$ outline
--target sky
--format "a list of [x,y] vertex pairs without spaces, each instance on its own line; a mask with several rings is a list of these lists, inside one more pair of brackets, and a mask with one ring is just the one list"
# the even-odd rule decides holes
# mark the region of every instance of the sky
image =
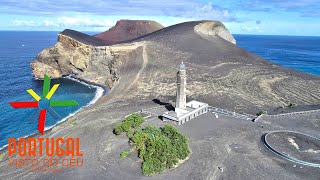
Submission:
[[119,0],[115,1],[107,0],[37,0],[0,0],[0,30],[51,31],[61,31],[68,28],[84,32],[84,31],[99,32],[104,31],[115,25],[116,21],[121,19],[148,20],[153,20],[167,26],[187,21],[200,20],[217,20],[223,22],[232,34],[282,35],[289,35],[320,36],[320,0],[292,0],[288,1],[280,0],[163,0],[159,1],[155,0]]

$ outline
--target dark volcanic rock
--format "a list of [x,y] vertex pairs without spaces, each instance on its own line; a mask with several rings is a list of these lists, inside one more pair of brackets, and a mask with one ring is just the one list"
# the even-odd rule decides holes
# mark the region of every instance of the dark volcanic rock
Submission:
[[121,20],[117,22],[115,26],[104,32],[99,34],[95,35],[95,37],[114,43],[118,43],[124,41],[131,40],[147,34],[151,33],[165,27],[155,21],[143,20]]
[[74,30],[66,29],[60,33],[59,34],[67,36],[84,44],[95,46],[102,46],[107,45],[112,43],[109,41],[100,39],[83,33]]

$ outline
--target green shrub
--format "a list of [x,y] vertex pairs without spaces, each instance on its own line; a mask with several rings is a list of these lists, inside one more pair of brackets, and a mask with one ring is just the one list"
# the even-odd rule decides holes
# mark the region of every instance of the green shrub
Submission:
[[134,132],[133,131],[131,128],[127,131],[127,135],[130,139],[132,137]]
[[128,132],[128,131],[131,127],[128,121],[126,121],[121,124],[121,128],[122,128],[124,132]]
[[159,161],[159,159],[149,159],[145,161],[144,161],[142,165],[142,171],[144,175],[148,176],[154,174],[156,172],[161,172],[165,170],[165,168],[164,164]]
[[297,105],[293,103],[292,103],[290,103],[286,106],[289,107],[293,107]]
[[128,136],[128,137],[132,137],[134,130],[131,130],[140,126],[144,121],[144,120],[139,114],[135,113],[127,117],[127,118],[114,128],[113,132],[115,133],[113,134],[119,135],[123,132],[126,132]]
[[[137,129],[145,120],[138,114],[132,114],[123,121],[113,129],[114,134],[118,135],[125,132],[129,138],[130,142],[138,151],[138,155],[142,162],[142,172],[145,176],[149,176],[153,174],[162,172],[166,170],[174,167],[180,160],[184,160],[189,156],[190,152],[188,143],[188,139],[175,128],[170,125],[165,125],[164,127],[160,128],[152,126],[148,126],[142,129],[141,128]],[[128,155],[128,151],[123,151],[120,155],[121,159]]]
[[261,114],[266,114],[268,113],[264,110],[261,111],[255,114],[258,116],[263,115]]
[[143,129],[140,129],[136,131],[130,140],[135,146],[139,153],[139,158],[143,161],[142,166],[142,171],[144,175],[149,176],[153,174],[162,172],[167,169],[171,168],[178,163],[179,160],[185,159],[189,156],[190,152],[187,138],[171,125],[166,125],[162,128],[158,128],[153,126],[148,126]]
[[114,130],[114,134],[119,135],[123,132],[123,130],[121,126],[116,126],[116,128]]
[[124,151],[120,153],[120,159],[124,159],[123,158],[127,157],[128,153],[128,151]]
[[145,133],[149,135],[156,136],[162,135],[161,134],[161,129],[153,126],[148,126],[144,128],[143,131]]
[[136,128],[140,126],[144,121],[144,120],[139,114],[135,113],[131,115],[126,118],[126,121],[129,122],[129,123],[132,128]]

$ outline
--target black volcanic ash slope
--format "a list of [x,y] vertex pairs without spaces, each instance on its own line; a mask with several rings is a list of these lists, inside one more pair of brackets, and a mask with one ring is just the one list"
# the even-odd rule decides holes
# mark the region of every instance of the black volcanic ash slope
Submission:
[[95,46],[103,46],[111,44],[111,42],[97,38],[93,36],[88,35],[74,30],[68,29],[63,30],[65,31],[60,32],[60,34],[67,36],[80,42],[84,44]]
[[[176,89],[176,75],[177,67],[182,61],[186,64],[188,76],[187,95],[188,100],[194,99],[208,103],[213,106],[239,111],[248,112],[254,114],[262,110],[271,109],[281,106],[286,106],[291,103],[299,105],[309,105],[320,104],[320,77],[276,65],[253,54],[235,45],[235,40],[222,23],[215,21],[198,21],[178,24],[165,28],[131,41],[110,46],[102,46],[108,44],[102,40],[69,30],[62,32],[61,40],[53,47],[43,50],[33,63],[33,73],[39,76],[45,72],[55,77],[63,75],[74,74],[88,81],[108,86],[113,88],[106,99],[110,100],[125,99],[129,102],[141,102],[159,98],[167,102],[173,102]],[[77,43],[76,41],[83,43],[87,45]]]
[[[223,35],[229,32],[225,29],[221,28],[219,24],[213,25],[215,23],[204,21],[198,22],[188,22],[168,27],[134,41],[137,42],[147,42],[146,51],[148,59],[148,63],[144,71],[143,76],[139,82],[137,96],[151,98],[162,97],[168,101],[174,100],[175,90],[175,78],[176,68],[182,61],[187,65],[188,81],[187,89],[188,95],[187,99],[194,99],[206,102],[214,106],[240,111],[255,113],[263,109],[269,109],[294,103],[299,105],[316,104],[320,104],[320,77],[297,71],[276,65],[253,54],[235,45],[216,35],[212,36],[212,31],[218,28],[218,33]],[[196,32],[195,29],[200,23],[204,29],[203,32],[208,34],[206,37]]]

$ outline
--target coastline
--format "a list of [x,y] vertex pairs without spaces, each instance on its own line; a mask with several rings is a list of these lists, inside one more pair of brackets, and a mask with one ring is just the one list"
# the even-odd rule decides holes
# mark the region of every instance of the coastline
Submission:
[[104,92],[103,91],[103,95],[106,95],[110,90],[107,86],[103,86],[103,85],[91,82],[88,81],[81,78],[75,77],[75,75],[73,74],[69,74],[71,75],[64,76],[60,78],[64,78],[72,80],[82,84],[89,87],[90,88],[94,87],[95,88],[100,87],[98,88],[102,88]]
[[[76,78],[71,75],[67,76],[61,78],[63,78],[71,80],[84,85],[91,89],[92,88],[96,88],[95,96],[94,97],[89,103],[75,111],[76,112],[68,113],[70,114],[59,121],[58,121],[53,125],[45,128],[44,132],[48,131],[57,126],[58,126],[66,121],[70,118],[72,117],[82,110],[84,109],[82,108],[88,107],[92,105],[99,99],[103,96],[107,94],[108,90],[107,88],[97,84],[91,83],[87,81],[83,80],[79,78]],[[17,138],[18,139],[22,138],[35,137],[40,134],[38,132]],[[5,145],[1,147],[0,148],[0,153],[2,154],[5,152],[3,151],[7,149],[8,144]]]

